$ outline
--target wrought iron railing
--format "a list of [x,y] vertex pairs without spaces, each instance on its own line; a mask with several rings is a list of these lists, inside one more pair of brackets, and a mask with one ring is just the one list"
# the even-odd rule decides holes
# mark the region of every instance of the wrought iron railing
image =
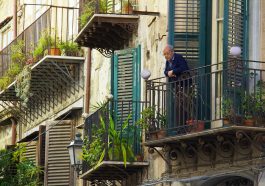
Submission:
[[143,161],[138,158],[142,158],[142,150],[141,145],[142,135],[141,128],[138,122],[140,118],[140,114],[145,106],[145,102],[133,101],[110,101],[100,106],[102,107],[92,114],[85,120],[84,129],[85,143],[83,153],[83,173],[95,166],[102,161],[120,161],[126,163],[126,162]]
[[[54,7],[50,7],[38,18],[31,24],[26,28],[8,45],[0,51],[0,77],[3,77],[7,72],[11,65],[13,59],[12,58],[12,48],[16,47],[16,51],[18,50],[22,52],[25,59],[22,66],[28,63],[36,62],[45,55],[49,54],[50,49],[54,47],[58,48],[59,47],[66,49],[66,45],[73,41],[74,37],[78,32],[78,9],[74,8]],[[46,42],[45,46],[39,46],[40,42]],[[45,49],[38,55],[37,55],[38,49],[40,50]],[[41,37],[46,34],[46,38]],[[77,53],[72,55],[79,55]],[[73,48],[73,45],[69,46]],[[63,43],[67,41],[68,43]]]
[[[185,73],[176,81],[167,81],[165,77],[146,81],[147,88],[146,95],[148,104],[147,108],[152,108],[154,111],[153,120],[150,120],[150,126],[146,136],[148,140],[157,139],[159,131],[164,131],[162,137],[176,135],[182,135],[193,132],[198,132],[212,128],[223,127],[233,125],[244,125],[260,127],[265,127],[265,70],[264,68],[265,62],[253,61],[247,61],[236,59],[231,59],[229,61],[193,69]],[[251,119],[253,121],[249,125],[247,122]]]

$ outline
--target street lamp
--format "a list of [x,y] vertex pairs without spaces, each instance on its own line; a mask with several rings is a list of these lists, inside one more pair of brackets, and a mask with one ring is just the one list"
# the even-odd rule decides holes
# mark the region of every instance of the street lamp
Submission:
[[82,152],[83,140],[81,138],[81,133],[77,133],[74,140],[72,141],[71,142],[68,147],[67,146],[69,152],[70,158],[70,162],[73,167],[74,165],[74,167],[76,171],[78,176],[79,176],[79,172],[81,171],[82,161]]
[[236,57],[240,56],[241,52],[241,48],[238,46],[234,46],[230,48],[230,55],[231,55],[235,57]]
[[143,79],[147,81],[151,75],[151,72],[147,69],[143,69],[141,72],[141,76]]

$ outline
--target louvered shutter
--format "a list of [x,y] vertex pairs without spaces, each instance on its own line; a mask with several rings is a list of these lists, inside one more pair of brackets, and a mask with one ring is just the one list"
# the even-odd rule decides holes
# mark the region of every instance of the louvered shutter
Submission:
[[[123,122],[128,116],[130,111],[135,110],[136,105],[133,105],[127,101],[139,101],[140,95],[140,72],[139,74],[140,68],[140,45],[138,48],[128,49],[116,51],[114,53],[114,69],[113,73],[114,75],[113,90],[114,100],[124,101],[126,102],[117,102],[114,108],[116,116],[115,117],[117,122],[117,118]],[[118,128],[121,126],[117,126]]]
[[194,68],[205,64],[205,43],[206,25],[205,27],[206,21],[206,1],[202,0],[175,0],[174,19],[174,48],[175,52],[181,54],[188,62],[190,68]]
[[69,153],[67,149],[67,147],[70,143],[71,139],[71,121],[55,121],[50,123],[48,127],[48,131],[46,134],[46,146],[45,169],[46,167],[45,174],[45,185],[48,186],[67,186],[69,185],[70,177],[70,160]]
[[36,164],[37,152],[37,141],[33,141],[31,142],[28,144],[27,144],[25,153],[25,157],[29,160],[33,161],[34,163],[35,164]]
[[225,10],[224,11],[224,61],[228,60],[229,51],[232,46],[240,46],[242,51],[241,56],[243,59],[247,59],[247,21],[248,1],[246,0],[226,0],[224,5]]
[[227,70],[224,78],[225,86],[232,87],[242,86],[244,79],[243,65],[244,65],[242,61],[236,61],[229,59],[229,51],[231,47],[235,46],[239,46],[241,49],[241,59],[247,59],[247,9],[248,5],[247,4],[248,0],[226,0],[224,6],[224,60],[229,61],[227,65]]
[[[226,97],[233,97],[234,101],[234,105],[240,105],[242,97],[241,96],[242,93],[238,87],[241,88],[247,84],[244,83],[246,74],[245,74],[243,66],[247,64],[242,61],[229,58],[229,51],[231,47],[235,46],[239,46],[241,49],[241,54],[240,58],[244,59],[248,59],[247,46],[248,41],[247,36],[247,30],[248,21],[247,17],[248,11],[248,0],[228,0],[224,2],[224,22],[223,51],[224,61],[228,61],[228,63],[223,65],[228,69],[224,71],[223,76],[223,82],[224,86],[223,91],[223,95]],[[244,114],[238,109],[234,109],[237,113],[235,114]]]

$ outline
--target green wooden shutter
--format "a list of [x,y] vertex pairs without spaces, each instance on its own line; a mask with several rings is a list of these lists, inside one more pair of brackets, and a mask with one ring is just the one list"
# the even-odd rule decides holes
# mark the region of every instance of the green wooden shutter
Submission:
[[190,68],[194,68],[200,66],[206,65],[206,49],[205,51],[206,45],[206,0],[175,0],[174,9],[174,48],[175,52],[183,55],[183,56],[188,62]]
[[248,54],[247,50],[248,46],[248,41],[247,37],[248,31],[248,0],[226,0],[224,5],[224,57],[224,61],[228,61],[229,51],[232,46],[240,46],[242,51],[241,56],[244,60],[248,58]]
[[129,113],[129,110],[133,109],[134,113],[138,110],[139,105],[134,104],[130,105],[123,105],[128,101],[139,101],[140,97],[140,54],[140,46],[137,48],[128,49],[116,51],[114,53],[114,57],[113,80],[113,93],[115,101],[127,101],[125,102],[119,102],[116,104],[114,109],[116,114],[116,118],[123,116],[121,119],[126,119]]
[[231,98],[234,100],[233,106],[235,111],[238,115],[242,114],[240,109],[236,108],[237,105],[241,105],[242,98],[241,97],[241,91],[238,87],[243,88],[241,87],[247,85],[244,83],[246,76],[244,73],[243,66],[243,62],[239,64],[239,60],[236,64],[229,60],[229,51],[231,47],[236,46],[241,47],[241,54],[240,58],[244,59],[248,59],[248,37],[247,39],[248,31],[248,0],[228,0],[224,2],[224,22],[223,51],[224,60],[229,62],[224,64],[226,69],[223,74],[223,96]]

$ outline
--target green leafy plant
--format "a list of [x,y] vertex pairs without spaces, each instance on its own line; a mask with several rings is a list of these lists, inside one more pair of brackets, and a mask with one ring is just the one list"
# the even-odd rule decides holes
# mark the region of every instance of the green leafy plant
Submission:
[[158,122],[160,125],[162,129],[166,127],[167,125],[167,118],[165,114],[162,114],[158,112],[157,114],[157,118]]
[[33,186],[40,185],[40,182],[38,178],[38,175],[42,172],[40,167],[36,166],[33,162],[27,159],[24,155],[26,150],[26,145],[22,144],[13,149],[7,150],[0,150],[0,186],[12,185],[21,186]]
[[17,43],[12,45],[11,48],[11,60],[13,64],[21,65],[20,66],[20,67],[24,66],[27,57],[26,56],[26,52],[24,50],[25,44],[23,40],[18,40]]
[[56,30],[52,29],[53,30],[43,30],[41,33],[41,37],[39,39],[38,43],[33,52],[33,57],[36,59],[38,59],[44,56],[45,53],[48,53],[48,49],[53,47],[57,48],[60,42],[59,38],[51,37],[56,34]]
[[146,107],[141,113],[141,117],[136,123],[143,129],[151,131],[157,130],[159,127],[159,125],[161,129],[166,127],[167,123],[167,119],[166,115],[156,111],[154,107]]
[[[85,26],[88,21],[92,16],[95,13],[96,9],[96,1],[98,0],[91,0],[86,2],[83,8],[83,11],[80,17],[79,16],[80,24],[81,28]],[[111,0],[100,0],[99,3],[99,12],[102,13],[111,13],[113,5],[113,1]]]
[[257,119],[262,120],[260,121],[265,120],[265,82],[261,80],[260,79],[257,83],[256,89],[256,93],[255,98],[256,96],[256,102],[255,106],[256,110],[256,115]]
[[23,40],[19,40],[14,44],[12,45],[10,51],[11,63],[8,69],[5,73],[0,80],[0,89],[3,90],[7,88],[7,87],[15,78],[22,70],[26,63],[27,58],[30,54],[24,51],[25,44]]
[[256,111],[256,103],[257,101],[254,95],[252,94],[245,93],[243,96],[242,103],[242,107],[244,115],[244,118],[247,119],[252,119]]
[[101,158],[102,154],[104,150],[103,135],[105,131],[103,128],[103,126],[99,126],[98,128],[94,127],[92,131],[93,132],[91,140],[91,142],[89,142],[87,136],[84,140],[84,144],[82,148],[83,152],[83,159],[87,162],[90,167],[94,167],[95,166],[102,161]]
[[80,22],[80,24],[81,28],[85,26],[85,25],[88,21],[90,17],[94,14],[96,5],[96,1],[94,0],[90,1],[87,1],[84,6],[83,9],[83,11],[80,17],[79,16]]
[[23,66],[17,63],[12,63],[10,66],[10,67],[6,74],[7,74],[7,76],[11,77],[9,78],[14,78],[15,77],[22,71],[23,67]]
[[12,81],[8,76],[4,76],[0,78],[0,89],[3,90],[7,88],[8,86]]
[[222,112],[223,118],[232,119],[230,118],[234,115],[233,104],[232,99],[230,98],[225,98],[225,96],[222,100]]
[[[124,164],[125,168],[126,166],[127,161],[134,161],[135,157],[132,148],[133,150],[133,137],[129,136],[133,134],[132,130],[132,126],[129,125],[129,120],[131,119],[131,115],[130,114],[124,122],[123,122],[121,130],[116,130],[114,121],[110,115],[109,119],[109,123],[108,130],[109,138],[108,155],[111,160],[123,160]],[[101,121],[104,125],[104,121],[102,118]]]
[[153,120],[155,119],[155,108],[151,107],[148,107],[144,109],[141,113],[141,118],[136,122],[138,126],[139,126],[143,129],[147,130],[149,128],[150,124],[152,121]]
[[78,56],[78,54],[80,50],[80,49],[77,43],[68,41],[64,42],[61,42],[59,45],[59,47],[62,53],[62,55],[71,56]]
[[[96,168],[102,162],[106,155],[107,155],[110,160],[123,160],[125,168],[127,161],[134,161],[135,157],[132,148],[133,139],[128,136],[134,134],[130,131],[133,129],[129,125],[130,115],[122,125],[122,130],[115,130],[115,122],[109,114],[109,122],[108,125],[101,115],[100,118],[100,125],[98,128],[94,128],[91,140],[89,142],[86,138],[83,148],[83,158],[91,167]],[[108,144],[104,144],[104,137],[106,137],[106,133],[108,138]]]
[[16,81],[15,88],[16,96],[20,98],[22,101],[22,105],[25,106],[26,106],[30,96],[31,96],[30,89],[31,71],[30,65],[26,65],[23,69],[21,73],[17,75],[17,79],[16,77],[17,83]]

